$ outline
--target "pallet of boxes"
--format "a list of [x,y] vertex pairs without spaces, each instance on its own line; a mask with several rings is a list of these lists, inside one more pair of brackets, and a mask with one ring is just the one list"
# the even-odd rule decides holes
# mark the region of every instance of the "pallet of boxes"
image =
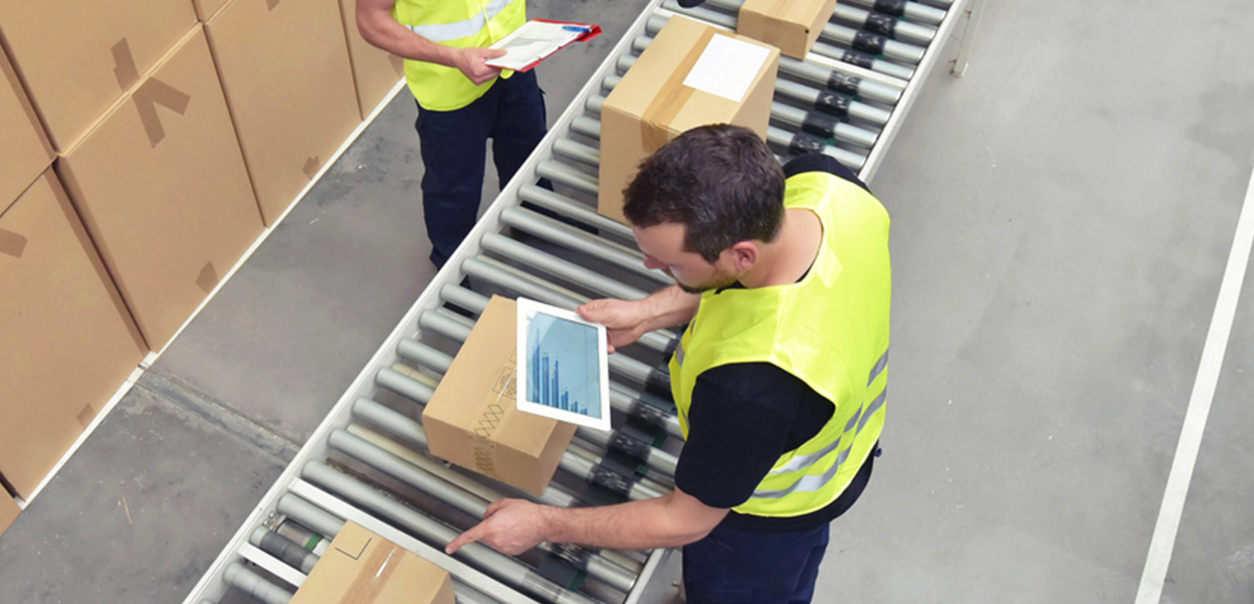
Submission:
[[160,352],[269,225],[273,227],[317,172],[402,78],[400,61],[363,43],[352,20],[355,0],[99,0],[74,5],[75,19],[66,20],[43,2],[0,3],[0,64],[6,80],[0,95],[0,162],[0,346],[6,353],[0,376],[0,475],[18,497],[29,498],[151,350]]

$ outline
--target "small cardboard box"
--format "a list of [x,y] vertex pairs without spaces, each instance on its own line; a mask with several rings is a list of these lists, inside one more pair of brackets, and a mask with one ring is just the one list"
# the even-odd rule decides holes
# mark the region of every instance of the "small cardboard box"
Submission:
[[738,33],[777,47],[787,56],[803,60],[813,46],[831,17],[835,8],[836,0],[746,0],[740,9],[737,26]]
[[0,84],[0,132],[4,133],[4,142],[0,146],[0,196],[0,207],[5,206],[23,193],[51,164],[54,156],[51,147],[44,134],[43,129],[15,72],[4,51],[0,48],[0,67],[7,84]]
[[21,510],[14,499],[10,497],[4,489],[0,486],[0,537],[15,520],[21,511]]
[[362,120],[366,119],[399,81],[404,78],[404,60],[398,57],[371,45],[362,38],[356,24],[356,8],[357,0],[340,0],[340,5],[360,110],[360,116]]
[[494,295],[422,413],[430,450],[434,455],[536,495],[540,495],[548,485],[576,429],[575,425],[519,411],[516,407],[515,380],[517,328],[516,302]]
[[9,206],[0,205],[0,348],[5,356],[0,368],[0,471],[18,494],[28,498],[148,352],[59,181],[50,168]]
[[148,343],[154,351],[162,348],[262,232],[261,220],[203,31],[198,24],[164,60],[82,141],[56,162],[56,167],[76,207]]
[[766,137],[780,50],[742,36],[729,34],[677,15],[671,19],[603,103],[598,211],[605,216],[624,222],[622,193],[637,171],[641,161],[686,130],[707,124],[730,123],[748,128]]
[[205,25],[231,114],[264,221],[272,227],[329,158],[341,146],[361,120],[340,12],[337,3],[324,0],[233,0]]
[[86,134],[94,123],[175,45],[197,23],[191,2],[164,0],[94,0],[89,2],[58,3],[10,1],[0,3],[0,23],[10,55],[55,148],[64,151]]
[[454,604],[453,584],[448,572],[432,563],[356,524],[348,521],[292,599],[290,604]]

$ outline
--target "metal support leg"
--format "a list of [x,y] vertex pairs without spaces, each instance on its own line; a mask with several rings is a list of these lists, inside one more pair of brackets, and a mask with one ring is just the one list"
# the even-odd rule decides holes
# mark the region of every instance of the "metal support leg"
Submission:
[[958,77],[962,77],[967,69],[973,49],[974,40],[986,0],[972,0],[964,11],[963,17],[965,25],[957,55],[953,62],[952,74]]

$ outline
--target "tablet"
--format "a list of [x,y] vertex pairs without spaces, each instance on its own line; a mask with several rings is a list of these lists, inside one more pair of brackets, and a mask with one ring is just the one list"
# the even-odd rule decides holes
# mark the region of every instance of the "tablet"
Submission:
[[524,298],[517,298],[518,327],[517,332],[518,368],[516,383],[517,408],[522,411],[580,425],[605,430],[610,430],[610,408],[607,341],[606,329],[603,325],[586,322],[576,313]]

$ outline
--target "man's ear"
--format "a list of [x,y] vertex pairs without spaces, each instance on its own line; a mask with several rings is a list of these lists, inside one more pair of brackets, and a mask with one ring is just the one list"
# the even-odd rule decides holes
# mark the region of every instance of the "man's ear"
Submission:
[[758,260],[760,251],[757,244],[751,241],[741,241],[730,247],[729,250],[733,255],[733,260],[738,271],[746,271],[752,268]]

